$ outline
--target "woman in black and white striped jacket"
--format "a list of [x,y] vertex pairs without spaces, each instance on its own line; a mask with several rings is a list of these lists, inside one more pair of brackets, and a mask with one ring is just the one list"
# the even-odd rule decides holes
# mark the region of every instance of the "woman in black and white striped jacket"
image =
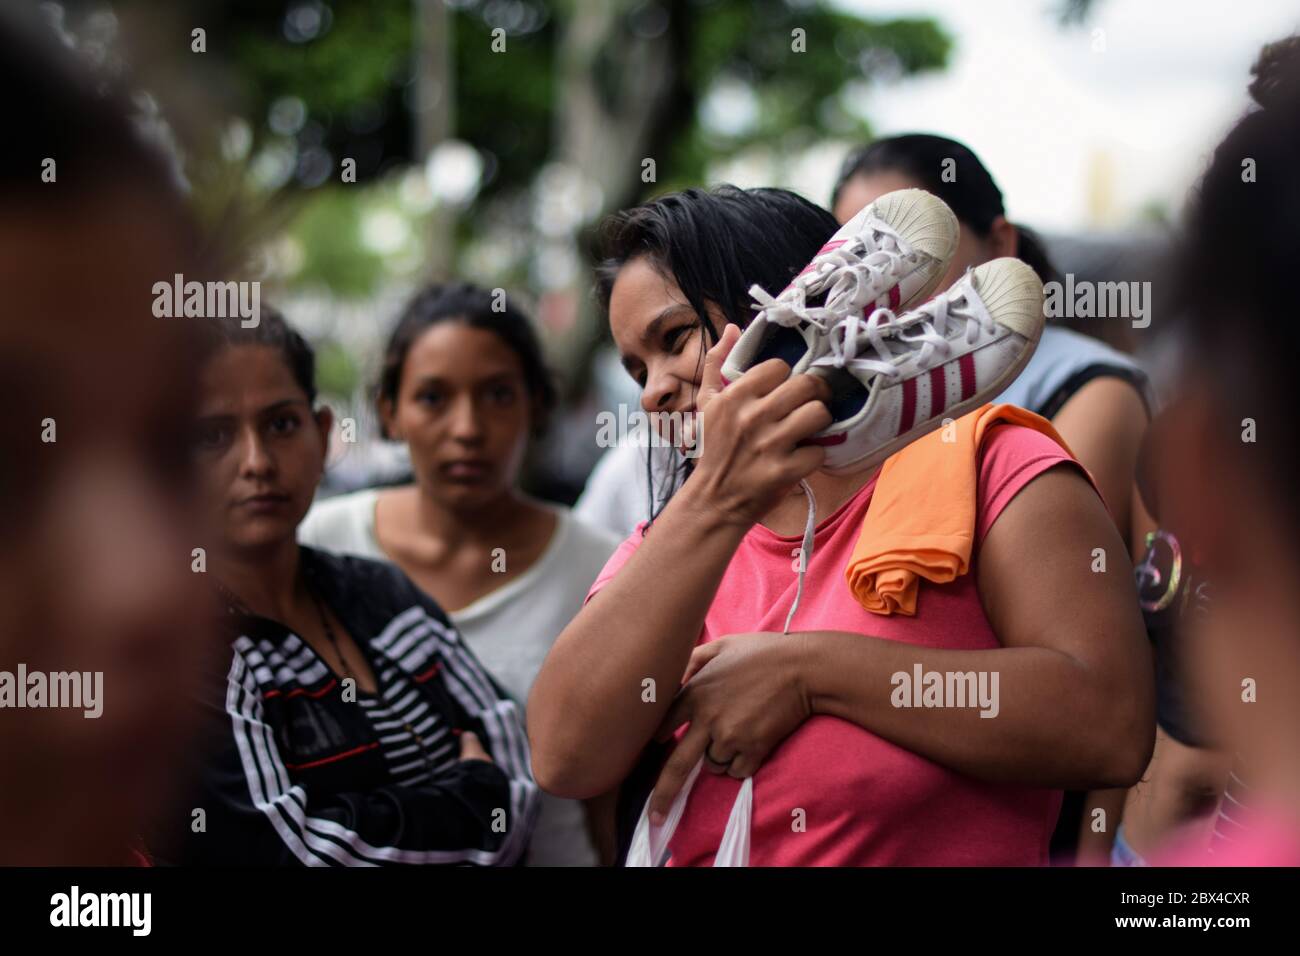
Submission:
[[184,836],[174,856],[180,863],[345,865],[406,864],[510,865],[521,859],[535,820],[538,794],[517,706],[492,681],[438,607],[393,566],[299,547],[294,536],[322,472],[331,420],[329,409],[315,407],[312,351],[279,315],[263,308],[259,326],[242,330],[235,320],[212,320],[212,347],[203,364],[194,453],[207,511],[206,571],[217,581],[225,637],[213,651],[202,696],[207,732],[202,742],[199,793],[186,811]]

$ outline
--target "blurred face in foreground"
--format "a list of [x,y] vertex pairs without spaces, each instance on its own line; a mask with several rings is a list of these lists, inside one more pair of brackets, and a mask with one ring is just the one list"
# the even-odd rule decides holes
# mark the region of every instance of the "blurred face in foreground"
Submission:
[[200,396],[193,445],[201,489],[208,539],[228,553],[246,560],[275,554],[295,540],[296,528],[308,510],[323,472],[331,417],[328,408],[313,412],[308,395],[295,378],[280,348],[264,345],[238,345],[224,348],[205,361],[200,377]]
[[8,864],[120,864],[134,835],[161,814],[186,736],[185,706],[195,645],[204,638],[203,577],[190,571],[195,542],[183,439],[189,394],[179,326],[151,316],[150,285],[169,273],[176,239],[163,224],[168,218],[139,195],[114,189],[60,203],[11,204],[0,226],[0,282],[7,304],[0,322],[0,425],[5,452],[0,463],[0,505],[5,533],[0,539],[0,671],[102,673],[96,706],[0,710],[0,862]]
[[1173,429],[1168,484],[1180,492],[1170,504],[1182,516],[1203,558],[1209,587],[1202,610],[1192,616],[1197,625],[1188,642],[1188,663],[1196,689],[1195,698],[1226,748],[1242,756],[1249,786],[1289,795],[1295,822],[1300,826],[1300,587],[1300,562],[1292,532],[1294,507],[1258,469],[1250,467],[1249,444],[1231,444],[1240,437],[1212,408],[1213,399],[1205,392],[1192,392],[1177,413],[1169,416]]

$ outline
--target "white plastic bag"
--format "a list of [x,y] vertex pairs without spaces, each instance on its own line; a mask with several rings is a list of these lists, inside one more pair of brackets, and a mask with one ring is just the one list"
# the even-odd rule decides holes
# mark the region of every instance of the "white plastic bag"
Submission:
[[[635,828],[625,865],[629,867],[647,867],[662,866],[667,860],[668,846],[684,811],[690,793],[703,765],[703,759],[695,765],[675,799],[662,826],[652,826],[649,821],[649,799],[646,804]],[[725,828],[714,862],[714,867],[747,867],[749,861],[753,779],[747,777],[743,782]]]

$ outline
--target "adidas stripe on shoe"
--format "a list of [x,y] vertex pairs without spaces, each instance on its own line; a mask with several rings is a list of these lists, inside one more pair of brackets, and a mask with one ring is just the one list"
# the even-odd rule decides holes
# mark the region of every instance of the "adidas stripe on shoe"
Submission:
[[832,389],[832,424],[807,441],[826,447],[825,471],[841,474],[872,469],[901,448],[950,419],[956,419],[996,396],[1021,372],[1035,349],[1044,324],[1042,283],[1031,267],[1017,259],[1001,258],[976,267],[941,295],[902,316],[879,308],[864,320],[855,312],[845,317],[826,335],[830,350],[809,362],[809,372],[826,378]]

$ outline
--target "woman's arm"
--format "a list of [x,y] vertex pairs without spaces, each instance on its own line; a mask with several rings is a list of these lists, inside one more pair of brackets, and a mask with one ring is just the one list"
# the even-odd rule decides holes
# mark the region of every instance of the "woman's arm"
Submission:
[[[1226,752],[1187,746],[1158,728],[1154,753],[1142,779],[1128,791],[1122,814],[1127,841],[1140,856],[1148,857],[1186,834],[1188,829],[1203,828],[1203,835],[1209,837],[1232,767],[1232,755]],[[1235,815],[1235,809],[1229,807],[1228,813]]]
[[824,450],[796,444],[829,423],[824,383],[807,375],[788,378],[789,367],[775,359],[758,365],[724,391],[720,388],[720,365],[739,333],[730,326],[707,354],[700,392],[702,451],[694,473],[657,519],[634,554],[612,580],[586,604],[553,645],[529,695],[527,715],[534,774],[544,790],[563,797],[586,799],[612,789],[623,779],[664,716],[675,695],[722,576],[747,530],[800,479],[819,467]]
[[697,505],[689,480],[656,521],[645,540],[615,577],[590,600],[556,640],[532,688],[526,710],[535,777],[544,791],[568,798],[587,799],[614,788],[625,775],[657,725],[677,689],[719,582],[745,531]]
[[[1127,542],[1132,522],[1131,494],[1139,450],[1148,421],[1146,407],[1136,388],[1130,383],[1115,377],[1101,377],[1089,382],[1070,398],[1053,419],[1053,425],[1094,480],[1118,528]],[[1136,558],[1142,553],[1140,547],[1133,553]]]
[[[1078,841],[1073,865],[1080,867],[1109,867],[1116,833],[1123,819],[1127,795],[1131,792],[1129,788],[1100,789],[1086,792],[1078,833]],[[1098,810],[1102,811],[1102,817],[1095,816]]]
[[584,801],[585,817],[587,831],[597,855],[597,865],[607,867],[615,865],[618,853],[617,838],[617,815],[618,791],[615,790]]
[[192,830],[187,811],[185,840],[179,863],[201,865],[250,865],[364,866],[402,863],[433,865],[509,865],[517,862],[526,848],[529,825],[526,821],[537,791],[530,781],[514,781],[463,734],[461,760],[427,783],[413,787],[393,785],[355,792],[323,792],[294,783],[277,746],[277,734],[263,714],[263,694],[247,661],[236,651],[227,676],[213,679],[202,704],[204,759],[196,805],[204,810],[205,829]]
[[[1095,493],[1079,473],[1059,466],[1028,483],[1003,511],[982,542],[978,568],[978,586],[985,611],[1003,647],[984,651],[935,649],[840,632],[815,632],[804,636],[805,679],[813,710],[850,720],[905,748],[979,779],[1075,789],[1128,786],[1138,779],[1153,747],[1154,705],[1150,659],[1125,545]],[[998,716],[983,719],[978,708],[899,708],[891,705],[892,674],[911,673],[917,663],[926,671],[998,674]],[[1105,552],[1106,572],[1093,572],[1095,548]]]
[[[1124,817],[1127,797],[1131,791],[1126,788],[1091,791],[1085,795],[1084,813],[1080,822],[1076,866],[1108,866],[1116,832]],[[1135,563],[1145,555],[1145,540],[1147,533],[1157,530],[1157,524],[1146,508],[1135,480],[1130,491],[1131,513],[1129,533],[1129,547]],[[1094,812],[1099,809],[1104,811],[1104,826],[1099,830],[1094,829]]]

